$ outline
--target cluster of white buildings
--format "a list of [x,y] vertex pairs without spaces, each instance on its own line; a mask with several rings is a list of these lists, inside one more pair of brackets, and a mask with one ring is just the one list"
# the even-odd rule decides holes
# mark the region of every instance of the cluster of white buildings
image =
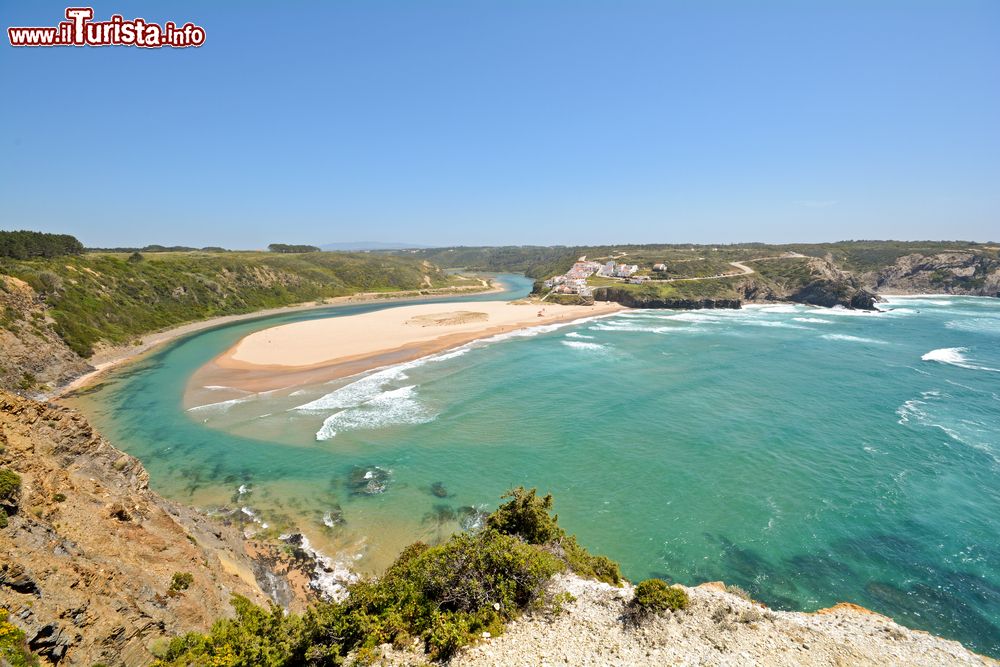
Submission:
[[553,277],[545,281],[544,285],[556,293],[577,294],[584,296],[592,296],[592,290],[587,284],[587,278],[595,274],[604,277],[610,277],[623,279],[627,282],[637,282],[648,280],[648,276],[635,276],[639,269],[639,265],[618,263],[611,261],[604,263],[593,261],[586,261],[584,257],[580,259],[565,274]]
[[599,272],[604,267],[600,263],[591,261],[578,261],[565,274],[553,277],[545,281],[545,287],[552,288],[555,293],[576,294],[583,296],[589,296],[593,293],[585,281],[592,275]]
[[600,265],[597,271],[598,275],[609,277],[625,278],[629,278],[639,270],[638,265],[632,265],[620,263],[616,264],[614,261],[610,261],[605,264]]

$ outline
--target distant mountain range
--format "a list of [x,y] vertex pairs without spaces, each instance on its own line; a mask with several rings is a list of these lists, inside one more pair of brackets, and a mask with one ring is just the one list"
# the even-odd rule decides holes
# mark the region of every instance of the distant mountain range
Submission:
[[376,250],[391,250],[427,248],[428,246],[404,243],[388,242],[362,241],[351,242],[333,243],[320,246],[323,251],[353,251]]

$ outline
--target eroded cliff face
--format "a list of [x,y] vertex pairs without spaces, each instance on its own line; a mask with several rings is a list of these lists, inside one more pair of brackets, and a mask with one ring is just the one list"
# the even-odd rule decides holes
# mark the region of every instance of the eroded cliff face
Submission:
[[[10,610],[10,621],[26,631],[29,647],[46,661],[77,665],[142,665],[154,659],[150,650],[181,632],[207,629],[215,619],[231,614],[230,597],[238,593],[260,604],[269,601],[256,580],[266,574],[260,564],[280,561],[275,552],[258,544],[256,561],[248,556],[237,528],[220,524],[188,508],[164,500],[148,489],[148,474],[137,460],[112,447],[75,410],[44,404],[0,391],[0,467],[20,476],[20,490],[7,508],[7,526],[0,529],[0,607]],[[191,574],[187,589],[170,591],[174,573]]]
[[969,252],[945,252],[932,255],[911,254],[900,258],[889,267],[863,275],[863,280],[875,290],[898,293],[937,293],[1000,297],[1000,262],[986,255]]
[[89,364],[69,348],[53,330],[44,305],[29,284],[10,276],[0,275],[0,358],[0,388],[30,393],[56,387],[90,370]]

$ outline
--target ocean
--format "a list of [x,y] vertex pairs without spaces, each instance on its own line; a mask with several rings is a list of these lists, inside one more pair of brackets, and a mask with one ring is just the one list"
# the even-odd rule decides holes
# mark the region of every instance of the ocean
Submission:
[[[322,385],[244,396],[189,410],[182,399],[190,374],[250,331],[287,322],[394,306],[384,303],[293,313],[229,325],[188,337],[114,374],[97,390],[74,401],[114,443],[142,460],[151,475],[151,486],[164,495],[242,521],[248,531],[304,532],[313,546],[355,570],[375,573],[412,540],[434,541],[477,525],[506,489],[520,484],[554,494],[560,523],[592,551],[616,559],[631,580],[657,576],[691,585],[716,579],[741,586],[775,609],[813,610],[847,600],[886,614],[903,624],[959,640],[974,650],[1000,657],[1000,299],[949,297],[891,297],[878,314],[781,304],[730,311],[631,311],[567,325],[542,327],[478,342],[433,357]],[[447,301],[514,298],[531,288],[526,278],[502,275],[509,292]]]

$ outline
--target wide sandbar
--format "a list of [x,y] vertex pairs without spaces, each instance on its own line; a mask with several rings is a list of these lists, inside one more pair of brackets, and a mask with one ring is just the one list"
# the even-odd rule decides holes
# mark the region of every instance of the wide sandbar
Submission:
[[198,371],[189,385],[189,405],[202,402],[190,394],[205,386],[221,386],[256,392],[303,385],[344,377],[389,364],[405,362],[478,339],[527,327],[563,322],[615,312],[623,307],[614,303],[599,303],[593,306],[564,306],[541,303],[469,302],[448,304],[424,304],[392,308],[361,314],[290,323],[252,333]]

